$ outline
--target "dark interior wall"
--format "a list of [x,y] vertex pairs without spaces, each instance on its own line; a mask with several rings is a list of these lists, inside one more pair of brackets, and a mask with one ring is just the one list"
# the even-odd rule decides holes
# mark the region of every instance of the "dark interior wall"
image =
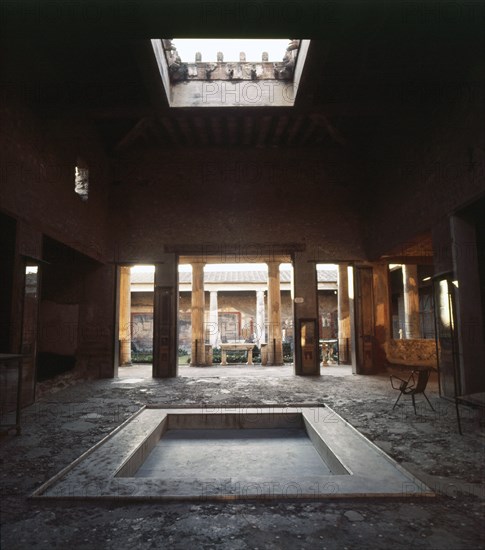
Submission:
[[15,243],[16,229],[16,221],[0,213],[0,352],[6,352],[10,351],[10,337],[11,321],[10,316],[11,312],[14,272]]
[[[485,215],[479,215],[476,224],[477,250],[478,254],[479,272],[481,295],[482,317],[484,321],[483,324],[483,340],[485,343]],[[482,208],[482,213],[485,214],[485,198],[481,200]]]
[[483,276],[484,259],[483,244],[483,235],[485,212],[485,198],[454,215],[451,220],[451,227],[453,246],[454,268],[453,274],[457,281],[456,300],[457,331],[459,354],[461,390],[464,394],[479,392],[485,390],[485,380],[483,373],[485,362],[485,343],[484,338],[485,330],[483,302],[484,283]]
[[359,210],[358,176],[350,161],[338,153],[329,152],[323,156],[321,151],[233,149],[189,150],[183,151],[153,151],[118,162],[116,178],[118,185],[114,188],[111,202],[117,214],[117,240],[115,248],[122,261],[150,260],[166,246],[187,245],[205,247],[231,245],[254,252],[258,249],[255,243],[270,245],[293,243],[315,250],[315,257],[322,260],[330,259],[363,258]]
[[83,297],[83,279],[85,268],[85,264],[75,252],[59,245],[54,245],[52,240],[46,240],[48,244],[44,245],[45,255],[47,263],[42,266],[42,297],[39,320],[39,352],[63,355],[74,356],[78,346],[78,332],[79,306]]
[[[474,232],[474,242],[468,242],[466,248],[457,252],[458,258],[467,259],[472,258],[476,255],[476,261],[478,268],[478,283],[474,292],[474,299],[481,302],[482,320],[485,320],[485,196],[457,214],[473,228]],[[485,322],[482,322],[482,342],[485,342]]]
[[78,350],[76,368],[88,377],[97,378],[112,377],[114,373],[115,334],[116,266],[112,264],[101,264],[97,262],[90,262],[84,274],[83,281],[83,295],[79,310]]
[[[39,231],[68,244],[73,248],[93,257],[103,259],[109,254],[109,225],[107,219],[107,185],[110,175],[109,166],[100,146],[95,132],[84,120],[59,112],[55,116],[44,114],[40,115],[33,112],[26,101],[22,103],[13,98],[15,91],[10,89],[0,107],[0,117],[2,128],[0,136],[0,147],[2,151],[0,201],[3,210],[22,220]],[[89,165],[89,200],[83,201],[74,191],[74,169],[79,156]]]
[[[446,47],[440,42],[440,58],[443,66],[428,67],[429,73],[419,80],[401,84],[396,93],[400,99],[402,110],[376,127],[375,133],[364,146],[369,182],[369,191],[373,197],[369,211],[367,247],[370,258],[376,258],[402,243],[411,241],[418,234],[430,229],[452,212],[474,200],[484,191],[485,171],[485,133],[482,121],[484,117],[485,75],[476,53],[482,50],[483,44],[471,30],[469,39],[461,43],[461,49],[456,46],[451,35]],[[423,56],[417,60],[426,69],[427,58]]]
[[4,314],[9,316],[9,341],[8,350],[12,353],[19,353],[22,346],[22,334],[24,302],[25,282],[25,269],[27,263],[36,263],[42,256],[42,235],[28,224],[22,220],[16,220],[15,227],[15,233],[13,236],[15,246],[13,260],[12,284],[10,288],[4,287],[3,292],[11,292],[11,301],[10,310]]
[[38,369],[42,377],[47,378],[60,372],[75,367],[80,375],[96,377],[108,375],[113,367],[115,278],[114,266],[101,264],[54,240],[45,237],[42,270],[42,283],[39,325],[39,360]]
[[[31,90],[25,95],[21,80],[13,80],[0,106],[1,125],[0,146],[2,150],[0,198],[1,209],[17,221],[10,319],[10,346],[2,351],[15,351],[19,349],[21,335],[24,256],[46,260],[40,266],[42,286],[37,329],[37,355],[36,378],[42,380],[72,368],[87,376],[104,376],[112,372],[114,291],[115,277],[112,265],[106,270],[110,276],[99,275],[103,270],[102,262],[112,257],[108,196],[108,186],[111,179],[110,165],[102,150],[97,133],[87,122],[59,104],[55,110],[41,110]],[[79,157],[89,166],[89,196],[86,202],[75,192],[74,171]],[[93,360],[95,353],[99,353],[99,363]],[[42,254],[42,235],[47,236],[44,240],[44,250]],[[97,316],[89,315],[96,309]],[[8,78],[8,68],[3,77]]]
[[37,381],[42,381],[52,378],[57,375],[75,368],[79,342],[79,309],[84,297],[83,286],[86,269],[91,262],[85,257],[68,247],[50,238],[43,238],[43,262],[41,266],[41,300],[39,308],[38,333]]

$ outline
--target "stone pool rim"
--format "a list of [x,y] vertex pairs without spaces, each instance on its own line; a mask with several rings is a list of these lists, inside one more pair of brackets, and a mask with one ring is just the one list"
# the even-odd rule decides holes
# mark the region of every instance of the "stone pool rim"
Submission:
[[[307,500],[320,501],[330,499],[380,498],[423,498],[436,497],[435,493],[414,475],[410,473],[325,404],[319,403],[290,404],[206,405],[201,407],[155,404],[143,406],[120,425],[53,477],[39,487],[29,498],[37,500],[60,500],[134,502],[167,501],[184,501]],[[256,487],[243,490],[223,478],[215,479],[201,490],[201,483],[196,479],[187,481],[150,478],[121,477],[119,473],[151,436],[152,440],[145,453],[146,457],[167,428],[170,417],[203,416],[228,415],[253,418],[271,415],[281,416],[286,414],[299,415],[311,440],[308,428],[313,429],[345,469],[345,473],[306,479],[304,474],[282,486],[271,479]],[[123,430],[128,428],[135,433],[138,427],[138,442],[133,442],[130,448],[115,458],[116,440],[122,438]],[[99,472],[95,462],[110,459],[113,463],[108,472]],[[350,459],[351,453],[345,448],[349,445],[358,450],[358,458]],[[390,478],[388,488],[382,479],[381,474]],[[373,466],[366,471],[360,460]],[[311,418],[311,414],[319,416],[316,420]],[[337,438],[332,442],[326,438]],[[295,487],[300,490],[292,492]]]

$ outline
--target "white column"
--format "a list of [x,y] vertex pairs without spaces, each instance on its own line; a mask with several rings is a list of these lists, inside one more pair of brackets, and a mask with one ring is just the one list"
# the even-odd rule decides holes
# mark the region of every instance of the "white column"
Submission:
[[265,308],[264,291],[259,289],[256,293],[256,325],[255,330],[258,347],[262,343],[266,343],[265,317]]
[[417,269],[417,265],[410,265],[402,264],[403,286],[404,305],[405,319],[405,328],[404,326],[405,337],[409,339],[420,339],[419,299]]
[[218,295],[217,291],[210,291],[210,300],[209,323],[209,338],[210,344],[213,348],[219,346],[220,337],[218,323]]
[[348,264],[342,262],[338,267],[338,328],[339,350],[339,359],[340,363],[348,364],[350,358],[350,306],[348,288]]

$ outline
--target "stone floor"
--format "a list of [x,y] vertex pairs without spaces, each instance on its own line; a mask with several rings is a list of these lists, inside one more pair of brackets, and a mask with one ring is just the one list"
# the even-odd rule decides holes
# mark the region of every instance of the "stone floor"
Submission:
[[[392,411],[396,393],[390,387],[388,374],[369,377],[351,375],[349,367],[326,367],[319,378],[294,377],[291,367],[270,368],[254,367],[199,368],[181,367],[179,378],[170,380],[151,380],[149,366],[121,368],[118,379],[85,382],[48,394],[23,412],[23,435],[0,438],[1,480],[1,550],[38,548],[113,549],[163,548],[178,549],[367,549],[398,549],[467,550],[485,548],[483,521],[485,498],[483,467],[485,437],[474,412],[463,407],[464,435],[458,435],[453,406],[439,398],[436,378],[431,380],[428,394],[436,413],[418,396],[418,416],[414,415],[410,402],[406,400]],[[305,402],[325,402],[397,461],[440,494],[435,500],[424,499],[312,501],[224,503],[142,503],[125,505],[28,501],[28,495],[98,441],[144,404],[148,403],[240,408],[253,404],[297,404]]]

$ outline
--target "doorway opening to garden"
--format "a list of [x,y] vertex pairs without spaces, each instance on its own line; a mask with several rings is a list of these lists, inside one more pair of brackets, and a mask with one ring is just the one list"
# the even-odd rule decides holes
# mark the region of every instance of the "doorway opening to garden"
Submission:
[[179,366],[204,367],[214,366],[227,367],[236,365],[247,366],[281,366],[293,364],[294,349],[292,282],[292,264],[287,262],[253,263],[206,263],[187,258],[179,267]]
[[[178,258],[176,303],[177,319],[177,339],[176,360],[178,373],[187,376],[197,376],[198,372],[190,367],[208,367],[228,369],[232,367],[290,367],[289,374],[294,373],[295,351],[293,265],[287,261],[256,263],[212,263],[189,256]],[[119,367],[137,366],[138,376],[151,377],[154,352],[155,265],[120,266],[119,285]],[[350,322],[346,318],[341,295],[347,294],[339,277],[339,266],[334,264],[316,264],[316,279],[318,298],[318,331],[320,363],[323,368],[349,363]]]

